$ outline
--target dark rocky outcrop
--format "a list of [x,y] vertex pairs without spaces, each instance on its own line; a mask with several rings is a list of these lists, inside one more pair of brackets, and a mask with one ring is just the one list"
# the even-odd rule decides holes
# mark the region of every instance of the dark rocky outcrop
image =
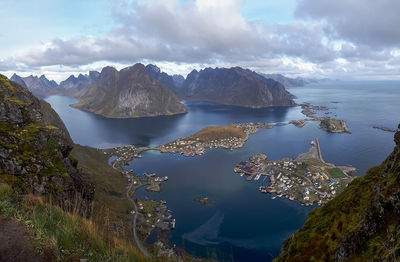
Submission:
[[294,262],[299,261],[398,261],[400,257],[400,130],[398,130],[394,137],[396,145],[393,151],[381,165],[369,169],[364,177],[357,178],[340,194],[321,208],[315,208],[309,215],[304,226],[283,243],[281,253],[275,262],[289,261]]
[[33,96],[28,90],[0,75],[0,181],[6,182],[13,186],[17,192],[22,193],[30,192],[35,194],[47,196],[55,199],[64,210],[76,212],[88,218],[91,214],[91,205],[94,195],[94,184],[76,168],[77,163],[70,155],[73,145],[72,141],[64,124],[48,103]]
[[188,112],[186,108],[170,90],[149,76],[144,65],[140,64],[122,69],[119,71],[112,67],[104,67],[98,77],[90,86],[84,95],[78,98],[81,101],[73,106],[77,108],[107,117],[114,118],[129,118],[180,114]]
[[183,95],[184,100],[201,101],[206,101],[229,105],[233,105],[254,108],[260,108],[274,106],[294,106],[295,104],[290,93],[286,91],[283,85],[271,79],[267,79],[249,70],[238,67],[232,68],[208,68],[199,71],[193,70],[187,77],[182,87]]

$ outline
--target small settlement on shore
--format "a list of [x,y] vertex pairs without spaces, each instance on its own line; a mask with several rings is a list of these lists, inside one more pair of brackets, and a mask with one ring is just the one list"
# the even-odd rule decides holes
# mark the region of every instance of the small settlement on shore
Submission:
[[[204,154],[207,148],[220,148],[232,150],[243,147],[250,135],[258,132],[260,128],[271,128],[276,125],[287,124],[292,124],[298,127],[302,127],[309,121],[320,121],[320,128],[328,132],[334,132],[338,133],[349,132],[345,121],[326,117],[314,117],[315,110],[327,110],[327,108],[305,104],[302,112],[309,118],[300,120],[293,120],[287,123],[270,124],[266,123],[244,123],[221,126],[212,126],[206,127],[189,137],[182,138],[156,148],[138,147],[132,145],[102,150],[106,155],[113,157],[110,165],[128,180],[127,194],[133,197],[136,210],[131,210],[132,214],[137,217],[135,230],[148,247],[155,247],[159,256],[178,257],[173,248],[169,247],[164,238],[168,231],[175,228],[176,221],[167,207],[166,202],[147,199],[139,199],[134,197],[135,191],[143,186],[148,191],[157,192],[161,191],[161,184],[169,179],[165,176],[159,176],[154,173],[146,173],[140,176],[136,174],[131,170],[127,170],[123,167],[136,158],[141,158],[141,153],[147,150],[158,150],[162,153],[179,153],[187,157],[191,157]],[[266,176],[262,181],[269,177],[269,184],[260,186],[260,192],[274,194],[273,198],[280,197],[285,197],[291,200],[297,200],[306,206],[315,203],[322,204],[333,198],[339,192],[353,179],[349,174],[356,169],[349,167],[337,167],[322,160],[317,138],[307,153],[301,155],[295,159],[283,159],[279,161],[268,161],[266,156],[261,154],[252,157],[246,162],[240,162],[234,170],[242,176],[246,175],[248,180],[258,181],[262,176]],[[199,197],[193,200],[203,205],[211,204],[209,197]]]
[[233,170],[242,176],[246,175],[248,181],[253,180],[259,180],[261,176],[266,176],[270,179],[268,183],[259,187],[260,192],[273,194],[273,200],[277,197],[284,197],[292,200],[296,200],[307,206],[316,203],[320,205],[324,204],[335,196],[340,192],[351,182],[353,177],[349,175],[357,169],[352,167],[338,166],[325,162],[322,157],[318,139],[311,141],[311,147],[308,152],[300,155],[295,159],[284,159],[277,161],[268,161],[266,156],[262,154],[255,155],[245,162],[239,162]]
[[[140,237],[147,245],[147,247],[157,247],[158,256],[166,256],[172,258],[178,258],[178,257],[173,248],[169,247],[164,239],[164,235],[170,230],[175,229],[176,220],[173,218],[172,213],[167,206],[167,202],[162,200],[158,201],[146,199],[133,198],[136,204],[137,210],[136,212],[133,208],[130,213],[134,216],[137,211],[137,220],[135,229]],[[127,179],[128,183],[127,190],[127,195],[134,196],[136,190],[144,186],[147,191],[159,192],[161,189],[160,184],[168,180],[168,176],[158,176],[154,173],[146,173],[141,176],[139,176],[132,171],[134,170],[127,170],[123,167],[135,158],[140,158],[142,152],[151,149],[147,147],[138,147],[131,145],[130,146],[126,146],[103,150],[104,155],[105,154],[115,158],[110,162],[111,166]]]
[[182,138],[157,148],[161,153],[179,153],[187,157],[205,154],[204,153],[207,148],[222,148],[231,150],[243,147],[250,135],[256,133],[261,128],[272,128],[272,125],[264,123],[245,123],[241,124],[233,124],[225,126],[209,126],[189,137]]

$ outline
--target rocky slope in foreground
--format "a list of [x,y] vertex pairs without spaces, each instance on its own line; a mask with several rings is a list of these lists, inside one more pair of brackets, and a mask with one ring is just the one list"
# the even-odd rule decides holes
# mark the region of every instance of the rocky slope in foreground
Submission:
[[180,114],[188,112],[186,108],[171,91],[155,80],[148,75],[143,64],[137,64],[119,71],[111,67],[104,67],[97,79],[93,82],[83,96],[78,98],[80,102],[74,105],[74,107],[110,118],[129,118],[153,116]]
[[208,68],[199,71],[193,70],[187,77],[182,87],[183,94],[182,99],[196,101],[205,101],[223,104],[254,108],[260,108],[274,106],[294,106],[295,104],[290,93],[286,91],[283,85],[278,82],[271,79],[267,79],[249,70],[238,67],[233,68]]
[[398,261],[400,257],[400,125],[394,139],[396,145],[393,151],[381,165],[369,169],[364,177],[357,178],[338,196],[323,207],[314,209],[309,215],[303,228],[294,234],[283,243],[280,256],[274,260],[275,262],[318,261]]
[[94,194],[94,184],[76,168],[76,162],[69,156],[73,146],[72,141],[62,121],[48,103],[33,96],[28,90],[0,75],[0,182],[5,182],[13,186],[16,191],[23,194],[29,192],[39,195],[53,197],[63,209],[76,212],[84,216],[91,216],[91,205]]

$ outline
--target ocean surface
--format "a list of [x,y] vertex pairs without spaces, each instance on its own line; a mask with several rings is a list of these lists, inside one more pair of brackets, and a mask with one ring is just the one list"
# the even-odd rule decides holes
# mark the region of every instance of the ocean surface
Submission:
[[[155,172],[160,175],[169,177],[169,181],[162,185],[162,193],[148,193],[144,189],[137,192],[138,197],[165,200],[177,221],[176,229],[169,234],[169,243],[185,250],[193,255],[227,261],[270,261],[279,253],[281,242],[302,226],[307,215],[314,207],[305,207],[294,201],[279,198],[272,200],[269,195],[260,193],[257,188],[264,183],[262,179],[249,182],[232,171],[236,163],[247,159],[254,154],[265,153],[271,161],[287,157],[295,157],[299,154],[308,150],[312,139],[319,138],[323,157],[325,161],[338,165],[351,165],[359,170],[353,175],[362,176],[368,168],[380,163],[392,150],[394,146],[392,133],[372,128],[373,125],[395,128],[400,121],[400,81],[381,81],[355,82],[336,81],[309,85],[305,87],[288,89],[296,98],[296,102],[330,107],[326,115],[347,121],[352,134],[333,134],[320,130],[317,122],[309,122],[302,129],[291,125],[281,125],[268,129],[262,129],[257,133],[252,135],[244,147],[234,151],[219,149],[207,150],[203,156],[188,158],[175,154],[161,154],[156,151],[148,151],[142,154],[143,158],[133,160],[128,168],[139,174],[146,172]],[[154,147],[191,134],[209,125],[222,125],[234,123],[257,122],[280,123],[295,119],[304,119],[300,107],[284,108],[280,107],[261,109],[250,109],[206,103],[185,103],[191,112],[184,115],[134,119],[109,119],[68,107],[77,100],[64,96],[53,96],[46,99],[63,119],[75,143],[102,148],[131,144]],[[204,206],[192,200],[200,196],[209,196],[212,202],[210,206]],[[319,115],[324,116],[326,112],[321,110]]]

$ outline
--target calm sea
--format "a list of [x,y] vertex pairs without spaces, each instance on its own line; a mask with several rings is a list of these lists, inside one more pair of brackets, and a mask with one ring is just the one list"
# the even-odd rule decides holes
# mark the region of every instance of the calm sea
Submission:
[[[352,165],[358,169],[357,175],[362,176],[368,168],[379,163],[394,149],[393,134],[372,128],[373,125],[395,128],[400,121],[400,82],[379,81],[357,82],[338,81],[310,85],[306,87],[289,89],[295,96],[298,103],[308,102],[315,105],[326,106],[330,108],[328,116],[346,120],[352,134],[331,134],[318,129],[317,124],[312,122],[301,128],[290,125],[276,126],[272,129],[262,129],[257,134],[252,135],[244,147],[233,151],[218,149],[208,150],[202,157],[186,158],[176,154],[161,154],[156,151],[143,152],[143,158],[132,161],[129,168],[140,174],[147,172],[155,172],[160,175],[169,176],[169,181],[162,185],[162,193],[151,193],[141,190],[137,193],[139,197],[166,200],[169,208],[177,220],[176,229],[169,234],[169,241],[194,255],[228,261],[269,261],[279,253],[281,242],[301,227],[312,208],[307,208],[294,201],[283,199],[272,200],[268,195],[259,193],[258,187],[264,183],[262,180],[249,182],[233,172],[234,165],[257,153],[264,153],[272,160],[288,157],[295,157],[300,153],[308,150],[310,141],[318,136],[325,161],[339,165]],[[77,100],[63,96],[53,96],[46,99],[59,114],[65,123],[75,143],[102,148],[131,144],[146,146],[157,146],[191,134],[208,125],[221,125],[246,122],[284,122],[294,119],[304,118],[299,107],[286,108],[249,109],[205,103],[185,103],[191,112],[184,115],[136,119],[109,119],[68,107]],[[203,206],[192,200],[199,196],[209,196],[213,203],[209,206]],[[319,115],[325,115],[323,111]]]

